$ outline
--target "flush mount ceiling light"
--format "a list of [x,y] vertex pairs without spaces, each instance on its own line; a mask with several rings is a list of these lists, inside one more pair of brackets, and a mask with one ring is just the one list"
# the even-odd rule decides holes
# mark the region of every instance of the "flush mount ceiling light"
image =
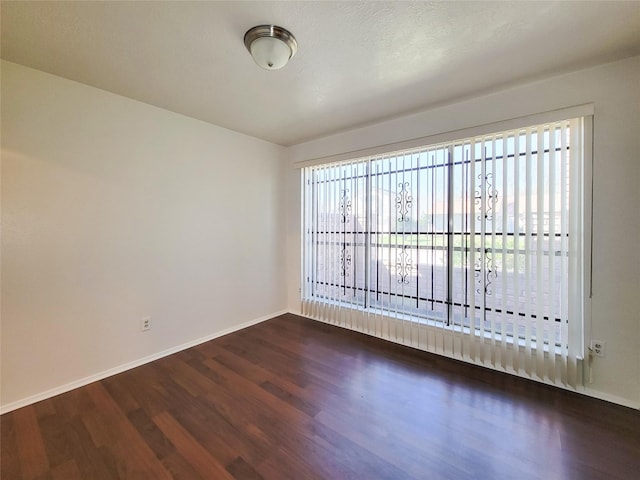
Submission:
[[290,58],[294,56],[297,50],[297,43],[295,37],[287,30],[281,27],[273,25],[260,25],[250,29],[245,33],[244,40],[244,44],[251,54],[255,62],[264,69],[271,70],[276,70],[285,66]]

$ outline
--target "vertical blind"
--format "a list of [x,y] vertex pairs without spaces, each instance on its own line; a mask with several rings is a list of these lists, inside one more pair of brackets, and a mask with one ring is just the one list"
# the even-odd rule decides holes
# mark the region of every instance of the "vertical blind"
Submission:
[[425,147],[303,169],[303,281],[302,312],[311,317],[407,345],[549,382],[575,387],[579,379],[578,362],[582,347],[583,289],[583,119],[572,119]]

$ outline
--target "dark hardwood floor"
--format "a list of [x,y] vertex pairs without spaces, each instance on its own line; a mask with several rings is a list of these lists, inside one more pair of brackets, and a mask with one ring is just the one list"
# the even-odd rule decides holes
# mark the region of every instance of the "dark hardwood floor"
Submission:
[[1,416],[1,479],[112,479],[116,478],[237,479],[603,479],[640,479],[640,412],[411,349],[292,315],[285,315],[90,385]]

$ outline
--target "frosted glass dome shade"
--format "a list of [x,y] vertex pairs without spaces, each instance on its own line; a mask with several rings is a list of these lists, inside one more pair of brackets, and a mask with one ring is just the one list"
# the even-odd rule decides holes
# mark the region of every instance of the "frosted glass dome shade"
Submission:
[[291,51],[288,45],[276,38],[270,37],[260,37],[252,42],[250,52],[256,63],[262,68],[270,70],[276,70],[285,66],[291,56]]

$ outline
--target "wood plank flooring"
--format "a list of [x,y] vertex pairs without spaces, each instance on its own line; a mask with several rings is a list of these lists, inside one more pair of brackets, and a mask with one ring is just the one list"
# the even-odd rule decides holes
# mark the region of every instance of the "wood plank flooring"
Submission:
[[309,479],[640,479],[640,412],[521,379],[420,352],[335,327],[287,314],[76,390],[1,416],[1,477],[6,480],[35,479]]

